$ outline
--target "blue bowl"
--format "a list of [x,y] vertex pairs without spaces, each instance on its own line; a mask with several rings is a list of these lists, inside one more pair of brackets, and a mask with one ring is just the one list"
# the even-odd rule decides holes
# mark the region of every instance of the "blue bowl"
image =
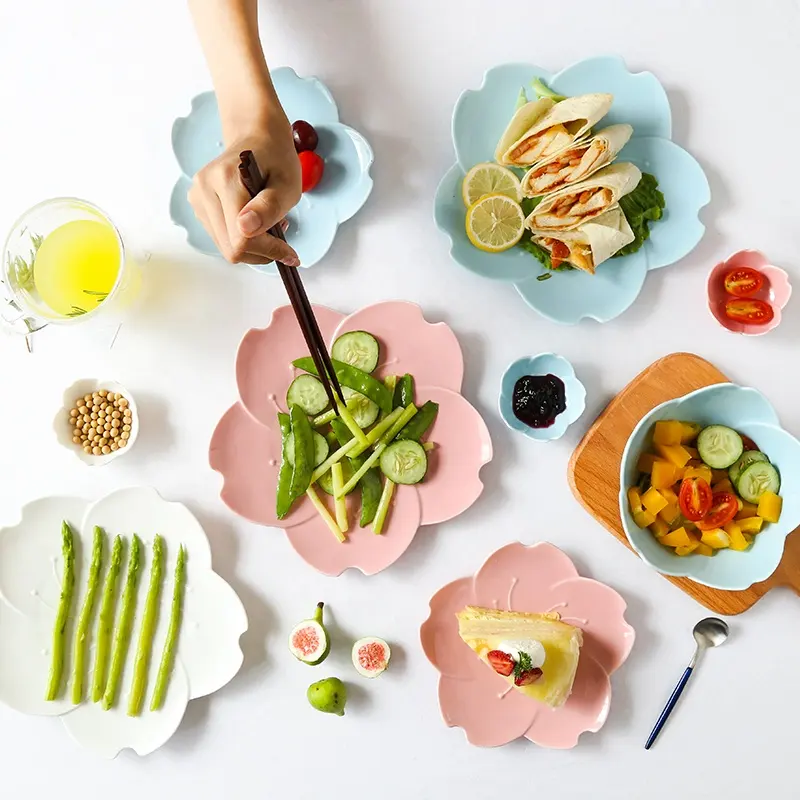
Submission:
[[[519,359],[510,365],[503,376],[499,404],[501,416],[508,427],[536,441],[547,442],[560,438],[571,424],[579,418],[585,409],[586,389],[578,379],[570,362],[561,356],[551,353],[544,353],[533,357],[527,357]],[[513,413],[512,399],[515,385],[519,378],[529,375],[548,375],[553,374],[564,381],[566,410],[557,416],[553,425],[547,428],[533,428],[520,421]]]
[[[611,56],[586,59],[554,75],[533,64],[507,64],[488,70],[480,89],[464,91],[453,112],[452,133],[456,162],[442,178],[435,197],[434,216],[436,224],[449,238],[451,256],[460,266],[483,277],[513,283],[525,302],[547,319],[564,324],[574,324],[587,317],[605,323],[625,311],[638,297],[648,271],[676,263],[697,245],[706,229],[699,219],[699,212],[710,200],[709,184],[701,167],[689,153],[671,141],[672,127],[669,101],[663,86],[652,73],[629,73],[621,57]],[[465,230],[465,212],[460,189],[463,176],[476,163],[493,160],[496,144],[511,118],[520,87],[528,87],[535,76],[542,79],[557,92],[568,95],[596,92],[613,92],[614,106],[599,126],[627,122],[634,127],[634,136],[619,155],[618,161],[629,161],[656,176],[667,203],[663,218],[650,226],[651,236],[637,253],[604,262],[593,276],[578,270],[556,272],[546,281],[535,280],[546,270],[535,258],[518,246],[499,254],[482,253],[469,242]]]
[[[723,590],[743,590],[768,578],[776,569],[781,561],[786,537],[800,524],[800,442],[782,428],[775,411],[765,397],[754,389],[727,383],[707,387],[657,406],[642,419],[631,434],[624,450],[621,463],[619,504],[623,527],[630,544],[643,560],[661,573],[676,577],[685,577],[704,585]],[[651,448],[654,422],[667,419],[674,419],[698,423],[702,425],[721,424],[735,429],[754,440],[778,470],[781,476],[782,514],[778,523],[765,525],[748,551],[719,550],[712,558],[698,555],[677,556],[669,549],[659,544],[648,530],[639,529],[630,514],[626,494],[627,489],[638,481],[637,461],[640,455]]]
[[[332,245],[339,224],[349,219],[363,206],[371,192],[373,183],[370,173],[374,152],[360,133],[339,122],[338,108],[329,90],[318,78],[301,78],[290,68],[284,67],[272,71],[271,75],[276,91],[290,121],[303,119],[314,125],[319,135],[318,151],[325,160],[325,173],[319,186],[303,196],[298,204],[287,216],[289,223],[286,238],[299,255],[302,267],[310,267],[322,259]],[[173,190],[170,203],[170,214],[174,223],[186,230],[188,243],[195,249],[206,254],[220,256],[218,250],[191,208],[187,196],[194,174],[223,151],[221,126],[216,98],[213,92],[206,92],[192,99],[190,115],[175,120],[172,132],[172,147],[182,173]],[[275,264],[252,267],[259,272],[277,274]]]

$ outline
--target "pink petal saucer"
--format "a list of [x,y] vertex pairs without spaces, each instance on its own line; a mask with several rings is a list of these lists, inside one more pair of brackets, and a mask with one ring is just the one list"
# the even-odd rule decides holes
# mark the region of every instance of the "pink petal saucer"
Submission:
[[[463,728],[470,744],[487,747],[503,745],[521,737],[548,748],[568,749],[574,747],[582,733],[599,731],[607,719],[611,700],[610,675],[626,661],[634,642],[635,632],[625,619],[626,602],[616,591],[598,581],[580,577],[569,557],[550,543],[540,543],[528,546],[513,542],[492,554],[473,577],[456,580],[439,590],[430,601],[430,616],[421,627],[420,636],[425,654],[439,672],[439,704],[446,725]],[[455,614],[467,605],[537,613],[558,612],[564,621],[583,629],[584,641],[572,695],[561,708],[553,709],[510,689],[504,679],[490,670],[460,638]]]
[[[755,250],[744,250],[736,253],[724,261],[717,264],[709,274],[707,284],[709,310],[722,327],[729,331],[746,335],[762,335],[776,328],[781,322],[783,309],[791,297],[792,289],[788,275],[784,270],[771,264],[762,252]],[[765,325],[746,324],[729,319],[725,314],[725,302],[733,297],[724,290],[724,279],[728,271],[739,267],[748,267],[761,273],[765,278],[765,286],[752,298],[768,302],[774,310],[774,318]]]
[[[276,308],[267,328],[250,330],[242,339],[237,356],[236,373],[240,400],[223,415],[212,437],[209,454],[210,466],[223,475],[222,500],[235,514],[268,527],[284,528],[291,545],[306,562],[324,574],[335,576],[352,567],[370,576],[388,567],[406,551],[420,526],[445,522],[469,508],[483,491],[479,470],[492,459],[492,445],[487,427],[477,410],[462,397],[463,355],[454,333],[445,323],[427,323],[418,305],[396,301],[374,304],[348,316],[324,307],[314,307],[315,317],[329,346],[345,331],[367,330],[381,343],[381,362],[374,374],[382,380],[387,374],[414,374],[418,405],[429,400],[439,403],[439,414],[427,437],[437,445],[429,457],[429,471],[421,484],[397,487],[389,519],[382,536],[354,525],[345,543],[338,543],[306,497],[297,501],[290,515],[279,521],[275,515],[275,492],[282,448],[276,413],[285,410],[285,394],[296,373],[291,361],[308,353],[291,306]],[[349,497],[351,526],[357,519],[358,492]]]

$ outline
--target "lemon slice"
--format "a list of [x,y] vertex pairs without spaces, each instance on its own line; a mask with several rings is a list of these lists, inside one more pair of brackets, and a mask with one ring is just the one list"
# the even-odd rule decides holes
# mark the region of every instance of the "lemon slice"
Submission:
[[519,203],[502,194],[491,194],[482,198],[470,206],[466,215],[466,233],[471,243],[480,250],[495,253],[502,252],[516,245],[524,234],[524,213]]
[[483,197],[492,194],[502,194],[514,200],[519,200],[521,195],[521,183],[515,173],[504,167],[494,163],[481,163],[469,170],[462,182],[462,198],[467,208]]

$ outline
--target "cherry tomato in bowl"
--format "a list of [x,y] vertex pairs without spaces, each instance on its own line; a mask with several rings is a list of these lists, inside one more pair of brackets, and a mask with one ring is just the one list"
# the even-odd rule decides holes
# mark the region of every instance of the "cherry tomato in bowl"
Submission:
[[315,152],[307,150],[297,154],[300,161],[302,176],[302,189],[303,193],[313,190],[319,183],[323,177],[324,169],[324,160]]
[[732,520],[738,512],[738,501],[735,495],[730,492],[717,492],[713,494],[711,506],[701,520],[695,521],[699,530],[706,531],[720,528]]
[[702,478],[685,478],[681,484],[679,492],[679,507],[682,514],[686,519],[692,522],[697,522],[703,519],[712,507],[713,494],[707,481]]
[[766,325],[774,319],[775,313],[771,305],[764,301],[751,298],[746,299],[732,299],[727,301],[725,305],[725,316],[732,321],[748,324],[757,325]]
[[754,269],[747,267],[739,267],[731,270],[724,276],[724,287],[726,292],[737,297],[748,297],[754,295],[763,288],[765,281],[763,274]]

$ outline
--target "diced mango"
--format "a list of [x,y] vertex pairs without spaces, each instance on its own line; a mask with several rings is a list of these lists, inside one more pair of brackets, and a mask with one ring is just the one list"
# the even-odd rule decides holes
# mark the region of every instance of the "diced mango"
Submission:
[[668,503],[678,505],[678,496],[671,486],[660,490],[662,496],[666,499]]
[[681,527],[660,538],[660,543],[666,546],[673,547],[688,546],[694,542],[694,541],[684,527]]
[[758,516],[767,522],[773,523],[777,523],[780,518],[782,507],[782,498],[778,495],[772,492],[767,491],[761,497],[758,504]]
[[709,557],[714,556],[715,550],[707,545],[700,542],[697,546],[694,551],[697,554]]
[[690,422],[681,422],[682,429],[681,438],[681,443],[684,444],[690,443],[696,439],[702,429],[702,428],[699,424]]
[[660,538],[668,533],[669,533],[669,525],[659,517],[649,526],[650,531],[656,538]]
[[754,536],[750,534],[744,533],[743,534],[743,535],[748,546],[750,546],[754,540]]
[[680,511],[677,505],[670,502],[657,516],[670,526],[672,526],[680,516]]
[[764,521],[760,516],[754,516],[738,520],[737,523],[743,533],[750,534],[756,534],[760,532]]
[[734,489],[731,482],[728,478],[726,478],[711,486],[714,493],[721,492],[734,493]]
[[648,473],[648,474],[652,472],[652,468],[657,456],[652,453],[643,453],[640,457],[637,463],[637,468],[639,472]]
[[643,510],[638,512],[633,513],[634,520],[638,527],[643,528],[647,528],[655,522],[655,516],[648,511]]
[[689,453],[692,460],[699,460],[699,454],[697,449],[693,447],[684,444],[684,449]]
[[672,420],[664,420],[655,423],[655,427],[653,441],[655,445],[680,445],[684,430],[683,425],[680,421]]
[[627,491],[627,497],[631,513],[634,514],[642,510],[641,495],[639,489],[636,487],[630,487]]
[[651,480],[652,486],[659,490],[669,488],[675,483],[678,478],[677,473],[678,471],[675,465],[667,461],[658,458],[653,465],[651,476]]
[[689,467],[684,471],[683,479],[692,478],[697,478],[705,480],[710,486],[712,479],[711,469],[707,466],[703,464],[702,466],[693,467]]
[[728,478],[729,476],[727,470],[716,469],[712,469],[712,483],[717,483]]
[[752,503],[743,502],[736,516],[736,520],[741,520],[756,516],[758,513],[758,507]]
[[690,455],[682,445],[678,444],[670,445],[656,444],[655,448],[660,456],[678,468],[684,467],[691,459]]
[[730,546],[732,550],[741,551],[746,550],[749,546],[739,526],[733,522],[729,522],[724,526],[724,530],[728,535],[730,539]]
[[721,549],[730,547],[731,541],[729,535],[722,529],[718,528],[702,532],[701,542],[706,545],[714,549]]
[[652,487],[641,497],[643,507],[655,516],[668,504],[667,501],[656,488]]
[[692,542],[688,545],[682,546],[675,548],[675,554],[678,556],[685,556],[690,554],[694,552],[700,544],[700,542]]

